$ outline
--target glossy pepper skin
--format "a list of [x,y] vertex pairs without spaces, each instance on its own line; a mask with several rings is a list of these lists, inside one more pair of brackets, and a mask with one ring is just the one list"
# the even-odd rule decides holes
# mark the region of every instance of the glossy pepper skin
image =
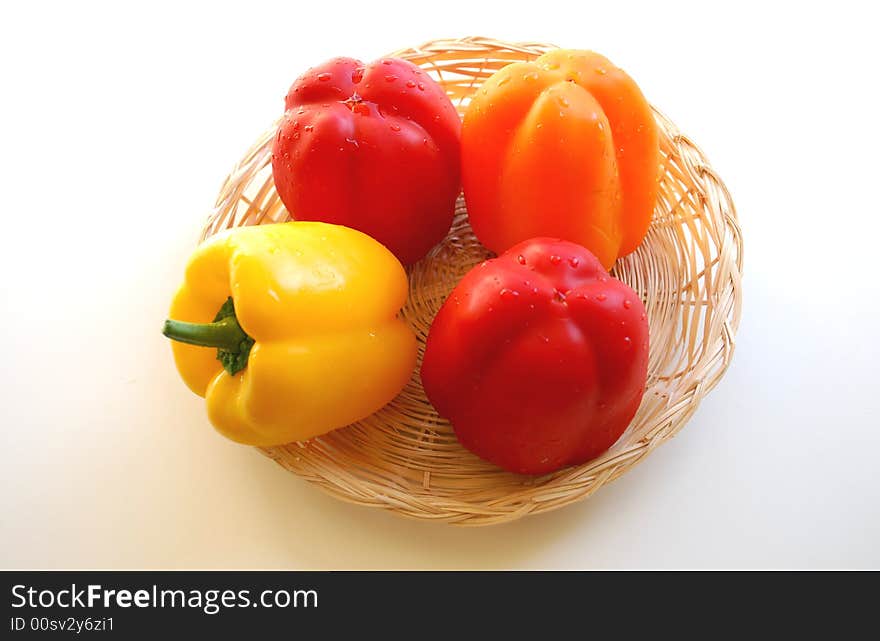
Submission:
[[223,367],[216,348],[171,342],[178,372],[193,392],[206,398],[209,419],[220,433],[236,442],[264,446],[303,440],[349,424],[374,412],[396,396],[410,377],[416,362],[416,336],[397,316],[407,294],[407,278],[401,265],[387,249],[361,232],[340,226],[313,222],[293,222],[232,229],[211,238],[195,249],[186,269],[185,281],[172,301],[166,335],[184,341],[189,333],[205,330],[179,322],[210,323],[229,296],[241,331],[253,340],[243,368],[233,375]]
[[592,253],[575,243],[539,237],[517,245],[495,259],[484,262],[470,271],[446,300],[430,328],[421,373],[426,394],[439,413],[450,420],[461,443],[477,455],[514,473],[542,474],[595,458],[611,446],[623,433],[636,412],[645,389],[648,358],[648,326],[642,301],[628,286],[610,276]]
[[470,222],[480,242],[499,254],[516,243],[537,236],[559,237],[586,246],[609,270],[617,258],[633,251],[641,242],[649,226],[657,194],[660,159],[658,130],[650,106],[633,80],[603,56],[589,51],[553,50],[531,62],[510,64],[485,81],[465,112],[462,131],[462,179]]
[[296,220],[316,220],[345,225],[365,232],[385,245],[406,265],[417,261],[445,236],[450,227],[460,186],[460,118],[444,90],[418,67],[401,59],[383,59],[368,65],[351,58],[336,58],[309,70],[294,82],[285,100],[286,112],[272,147],[273,178],[281,200]]

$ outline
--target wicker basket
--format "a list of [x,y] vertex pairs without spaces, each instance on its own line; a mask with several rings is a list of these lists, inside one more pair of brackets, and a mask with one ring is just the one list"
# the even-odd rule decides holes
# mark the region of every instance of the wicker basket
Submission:
[[[357,504],[381,507],[405,516],[466,525],[495,524],[554,509],[584,498],[633,467],[659,445],[676,434],[723,375],[731,358],[741,305],[742,241],[733,204],[726,188],[697,147],[658,111],[664,169],[652,225],[639,250],[616,263],[612,273],[642,296],[649,318],[651,337],[648,386],[641,407],[627,431],[613,447],[597,460],[537,478],[510,474],[475,457],[459,445],[449,424],[439,417],[423,393],[417,370],[399,396],[377,413],[357,423],[308,442],[262,449],[272,460],[337,497]],[[389,54],[417,63],[443,85],[461,113],[481,81],[510,62],[529,60],[554,47],[531,43],[514,44],[481,38],[439,40]],[[490,255],[469,230],[463,198],[459,198],[454,223],[446,239],[409,270],[410,296],[402,314],[418,335],[421,351],[433,317],[455,284],[470,268]],[[277,122],[256,141],[222,186],[215,211],[205,226],[204,237],[231,226],[287,221],[290,217],[274,190],[269,157]]]

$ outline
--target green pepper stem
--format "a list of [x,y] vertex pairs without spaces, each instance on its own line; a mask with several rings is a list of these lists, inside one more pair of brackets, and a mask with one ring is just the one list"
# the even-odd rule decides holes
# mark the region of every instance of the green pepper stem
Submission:
[[236,317],[233,297],[229,296],[221,306],[212,323],[193,323],[168,319],[163,326],[163,334],[170,339],[193,345],[217,349],[217,358],[230,375],[235,375],[247,366],[251,349],[256,342],[241,327]]
[[248,336],[242,329],[234,315],[212,323],[195,323],[173,320],[165,320],[162,332],[166,337],[180,342],[203,347],[211,347],[231,351],[238,351],[242,343]]

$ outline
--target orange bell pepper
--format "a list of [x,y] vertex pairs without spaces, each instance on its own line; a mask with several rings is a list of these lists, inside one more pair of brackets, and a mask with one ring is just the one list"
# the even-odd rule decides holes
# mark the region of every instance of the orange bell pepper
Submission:
[[531,62],[510,64],[489,78],[475,94],[464,116],[461,141],[463,185],[471,226],[482,243],[499,254],[519,242],[536,236],[552,236],[579,243],[594,253],[608,270],[617,258],[633,251],[641,243],[649,226],[657,194],[660,159],[658,130],[650,106],[633,80],[603,56],[589,51],[553,50]]

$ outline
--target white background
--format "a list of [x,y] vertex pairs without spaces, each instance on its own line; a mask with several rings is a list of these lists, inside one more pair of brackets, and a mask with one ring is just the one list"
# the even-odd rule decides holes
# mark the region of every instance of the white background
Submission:
[[[876,23],[861,3],[731,3],[723,8],[704,2],[441,3],[327,2],[150,3],[136,9],[121,3],[4,3],[0,13],[0,170],[3,220],[0,283],[2,294],[0,568],[695,568],[880,567],[880,510],[878,390],[878,124]],[[204,416],[203,403],[180,383],[159,327],[222,178],[258,134],[279,114],[287,87],[303,69],[338,54],[368,59],[429,39],[467,34],[599,50],[632,74],[647,96],[702,147],[735,196],[745,239],[744,313],[732,367],[683,431],[636,468],[583,503],[500,527],[472,530],[412,521],[334,500],[250,450],[216,436]]]

